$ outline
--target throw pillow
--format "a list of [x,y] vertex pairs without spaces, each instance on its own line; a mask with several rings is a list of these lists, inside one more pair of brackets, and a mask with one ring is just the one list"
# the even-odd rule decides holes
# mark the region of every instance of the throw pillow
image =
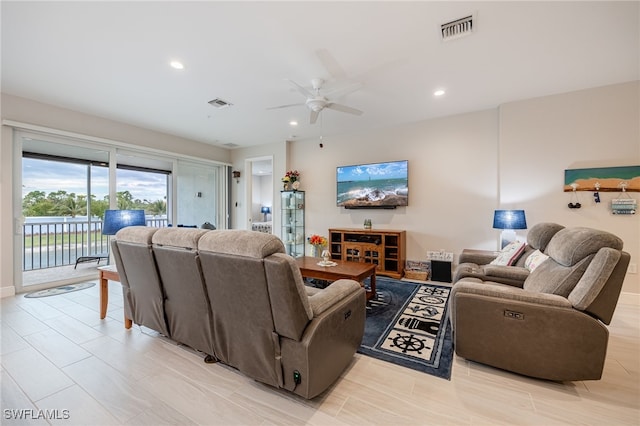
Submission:
[[526,260],[524,266],[527,269],[532,272],[543,262],[550,257],[543,253],[539,250],[535,250]]
[[503,248],[499,254],[494,260],[490,262],[491,265],[512,266],[523,253],[525,249],[526,243],[516,241],[509,244]]

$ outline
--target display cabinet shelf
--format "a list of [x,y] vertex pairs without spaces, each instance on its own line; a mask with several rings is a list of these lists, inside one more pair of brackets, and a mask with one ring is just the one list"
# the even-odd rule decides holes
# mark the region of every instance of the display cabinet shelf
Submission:
[[281,191],[281,221],[282,231],[281,236],[288,254],[294,257],[301,257],[305,255],[305,220],[304,216],[305,200],[305,195],[304,191]]

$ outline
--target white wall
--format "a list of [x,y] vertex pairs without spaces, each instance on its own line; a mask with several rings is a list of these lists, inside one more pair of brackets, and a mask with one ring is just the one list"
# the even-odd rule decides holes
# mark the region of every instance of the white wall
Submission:
[[[92,137],[184,155],[228,163],[230,159],[230,152],[226,149],[117,122],[5,94],[1,94],[1,119],[33,125]],[[0,260],[0,297],[14,294],[13,251],[13,175],[13,130],[7,126],[2,126],[0,145]]]
[[[329,227],[348,227],[363,228],[364,218],[370,218],[374,228],[407,230],[407,259],[424,259],[426,251],[443,249],[453,252],[468,241],[470,235],[480,239],[479,243],[489,248],[496,237],[488,224],[495,208],[497,168],[497,110],[487,110],[408,125],[368,134],[349,135],[324,139],[324,148],[320,148],[316,140],[297,142],[291,145],[290,165],[301,172],[301,185],[306,191],[306,234],[326,235]],[[391,160],[409,160],[409,205],[392,210],[349,210],[336,206],[336,167],[340,166]]]
[[230,154],[228,149],[138,127],[90,115],[37,102],[3,93],[1,96],[3,120],[10,120],[42,126],[110,140],[134,144],[139,146],[201,158],[226,162],[230,162]]
[[[639,261],[640,215],[620,216],[610,214],[606,203],[614,194],[601,194],[602,204],[594,205],[590,191],[581,193],[582,210],[568,209],[569,194],[563,192],[564,169],[640,164],[640,82],[627,83],[509,103],[495,109],[424,121],[382,131],[325,138],[321,149],[315,139],[289,143],[286,153],[275,154],[275,161],[301,172],[302,189],[306,191],[306,234],[318,233],[325,236],[331,227],[362,227],[365,218],[371,218],[375,228],[408,230],[407,259],[423,259],[426,251],[444,249],[458,254],[464,248],[497,249],[500,231],[492,229],[493,210],[497,208],[525,209],[529,226],[542,221],[556,222],[568,226],[587,226],[607,230],[621,237],[635,264]],[[392,210],[347,210],[336,207],[336,167],[341,165],[409,159],[409,207]],[[627,274],[623,291],[640,293],[638,274]],[[233,162],[241,164],[245,152],[233,151]],[[279,184],[278,174],[274,171],[274,181]],[[519,232],[519,237],[526,237],[526,231]],[[631,193],[633,197],[640,198],[640,193]]]
[[[33,103],[33,115],[27,101],[11,99],[12,113],[7,116],[3,94],[2,117],[164,149],[181,147],[180,153],[225,161],[229,156],[235,170],[244,171],[245,159],[273,155],[274,232],[279,235],[280,179],[289,168],[301,171],[301,189],[306,191],[306,234],[326,234],[329,227],[361,227],[365,218],[371,218],[375,228],[408,230],[408,259],[423,259],[426,251],[442,249],[458,253],[464,248],[496,249],[500,232],[491,228],[493,209],[502,208],[525,208],[529,225],[542,221],[553,221],[569,226],[590,226],[611,231],[622,238],[633,262],[638,264],[640,253],[640,216],[614,216],[608,212],[606,203],[612,195],[603,193],[601,205],[591,204],[591,193],[581,192],[582,210],[567,209],[570,194],[562,192],[565,169],[640,164],[640,82],[633,82],[504,104],[495,109],[424,121],[375,132],[324,138],[324,148],[319,148],[316,140],[272,143],[218,154],[218,148],[196,143],[171,143],[171,136],[165,135],[155,143],[155,133],[81,114]],[[409,207],[392,210],[347,210],[336,207],[336,166],[401,159],[409,159]],[[11,234],[11,131],[3,127],[0,151],[0,197],[0,277],[3,288],[12,284]],[[244,206],[247,173],[243,173],[239,183],[231,182],[232,223],[234,228],[245,228],[251,206]],[[640,293],[638,275],[628,274],[623,291]]]
[[[533,224],[544,221],[552,221],[568,226],[583,226],[601,229],[614,233],[624,240],[624,249],[631,254],[631,262],[638,264],[640,255],[640,215],[611,215],[610,199],[619,197],[620,193],[600,192],[601,203],[595,204],[592,192],[578,192],[577,197],[583,208],[570,210],[567,206],[571,199],[571,193],[563,193],[564,169],[640,165],[640,82],[603,87],[506,104],[500,107],[500,194],[502,205],[507,208],[516,207],[526,209],[528,223]],[[628,274],[625,283],[625,291],[640,293],[639,275]],[[640,200],[640,193],[629,193],[633,197]]]

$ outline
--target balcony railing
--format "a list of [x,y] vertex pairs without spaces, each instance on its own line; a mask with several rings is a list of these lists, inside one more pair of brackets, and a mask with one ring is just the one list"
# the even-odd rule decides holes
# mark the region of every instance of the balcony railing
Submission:
[[[75,264],[78,257],[96,255],[109,255],[109,237],[102,235],[102,220],[96,220],[61,218],[57,218],[47,221],[37,221],[39,218],[29,218],[23,226],[23,252],[22,267],[23,271],[28,271]],[[167,218],[147,218],[146,222],[147,226],[158,227],[167,227]]]

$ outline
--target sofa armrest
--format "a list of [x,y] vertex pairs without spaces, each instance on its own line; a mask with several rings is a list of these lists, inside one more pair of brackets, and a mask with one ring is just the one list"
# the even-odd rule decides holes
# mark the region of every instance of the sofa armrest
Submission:
[[459,256],[458,264],[467,263],[471,263],[479,265],[484,265],[488,264],[492,261],[497,257],[499,253],[494,251],[484,250],[468,249],[464,249]]
[[352,293],[356,292],[361,289],[360,284],[356,281],[348,279],[341,279],[334,282],[327,287],[309,297],[309,303],[312,309],[314,318],[320,315],[336,303],[345,298]]
[[[315,315],[308,325],[299,341],[284,337],[280,338],[283,378],[284,382],[283,387],[307,399],[315,397],[330,386],[343,372],[353,360],[354,355],[362,340],[366,314],[366,305],[365,290],[357,282],[349,280],[338,280],[347,282],[343,284],[335,282],[322,291],[330,290],[334,285],[351,287],[355,290],[343,297],[339,298],[320,314]],[[297,385],[294,380],[294,370],[302,378],[301,382]],[[350,282],[358,285],[354,286]]]
[[505,303],[512,301],[531,303],[547,306],[572,309],[573,307],[567,298],[558,295],[527,291],[510,285],[488,282],[474,282],[462,280],[453,285],[451,297],[454,301],[457,294],[472,294],[497,298],[505,301]]
[[310,297],[322,291],[322,289],[305,285],[305,291],[307,296]]
[[530,292],[505,285],[459,281],[453,288],[451,298],[451,317],[454,333],[454,347],[457,355],[470,360],[528,376],[557,381],[597,380],[601,377],[608,340],[608,330],[599,320],[581,311],[574,309],[566,298],[556,295]]
[[[512,281],[518,281],[521,283],[520,288],[524,283],[524,282],[529,275],[529,270],[523,267],[514,266],[492,265],[486,265],[484,268],[485,275],[489,281],[499,281],[499,282],[512,285]],[[502,280],[498,280],[495,278],[503,278],[509,280],[509,282],[503,282]]]

